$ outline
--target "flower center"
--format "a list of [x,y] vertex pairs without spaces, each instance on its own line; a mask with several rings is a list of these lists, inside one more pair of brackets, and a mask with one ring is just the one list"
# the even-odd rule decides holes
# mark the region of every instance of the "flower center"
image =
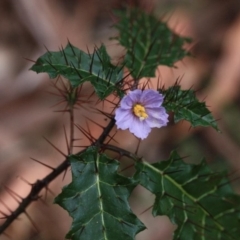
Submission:
[[145,107],[140,104],[135,104],[133,107],[133,112],[141,121],[147,118],[148,116],[148,114],[146,112]]

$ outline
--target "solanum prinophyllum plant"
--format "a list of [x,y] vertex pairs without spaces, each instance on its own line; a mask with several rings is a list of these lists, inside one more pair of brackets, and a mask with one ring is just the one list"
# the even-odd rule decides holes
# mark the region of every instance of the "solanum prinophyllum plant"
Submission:
[[[90,131],[77,123],[77,118],[72,122],[70,135],[69,152],[65,160],[41,181],[36,182],[28,196],[22,200],[18,208],[11,215],[6,217],[6,221],[0,228],[2,233],[16,217],[23,213],[32,200],[37,198],[41,190],[70,166],[72,174],[72,180],[55,199],[56,203],[66,210],[72,218],[72,224],[65,238],[76,240],[133,240],[138,233],[145,230],[145,226],[132,211],[128,202],[129,197],[136,186],[140,185],[150,191],[156,197],[152,206],[152,216],[166,215],[177,228],[173,233],[173,239],[184,240],[230,240],[239,239],[240,233],[240,197],[234,193],[225,172],[213,172],[204,161],[197,165],[188,164],[184,162],[179,154],[174,149],[167,160],[156,158],[153,164],[136,153],[121,148],[121,143],[113,143],[116,129],[135,136],[140,141],[149,137],[149,133],[157,128],[167,128],[169,123],[173,124],[183,120],[188,121],[192,127],[200,126],[213,128],[218,131],[216,122],[207,108],[204,102],[198,101],[193,90],[182,90],[178,83],[166,89],[154,83],[155,72],[159,65],[173,67],[176,62],[191,54],[186,50],[185,45],[190,42],[189,38],[179,36],[170,29],[166,23],[162,22],[152,14],[146,13],[139,9],[128,9],[117,13],[118,20],[114,26],[118,31],[118,35],[114,38],[124,49],[124,55],[116,65],[113,64],[105,45],[97,46],[93,52],[85,52],[76,48],[70,43],[63,49],[57,52],[48,51],[38,59],[31,69],[38,73],[47,73],[52,78],[64,77],[70,84],[64,96],[67,103],[67,110],[72,118],[75,107],[82,104],[79,91],[83,84],[91,84],[99,101],[111,103],[113,107],[108,111],[101,109],[95,109],[98,113],[98,118],[108,118],[106,125],[102,127],[102,133],[96,138],[92,136]],[[79,129],[85,137],[89,139],[91,143],[78,152],[73,151],[73,128]],[[125,176],[123,172],[119,172],[120,159],[112,159],[110,152],[115,152],[127,158],[134,169],[132,176]],[[97,119],[91,121],[99,124]],[[90,96],[86,96],[86,103]]]

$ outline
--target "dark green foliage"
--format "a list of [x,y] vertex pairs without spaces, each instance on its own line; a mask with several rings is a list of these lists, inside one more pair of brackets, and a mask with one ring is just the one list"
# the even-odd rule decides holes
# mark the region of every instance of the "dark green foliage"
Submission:
[[203,126],[206,127],[210,126],[218,130],[216,122],[207,108],[204,102],[199,102],[195,95],[194,91],[192,90],[182,90],[181,91],[180,86],[173,86],[166,90],[162,91],[160,91],[164,96],[164,103],[163,105],[169,113],[171,110],[174,114],[174,120],[176,123],[182,120],[186,120],[190,122],[193,127],[199,126]]
[[106,155],[98,153],[96,148],[89,148],[86,152],[78,156],[74,155],[70,157],[72,172],[72,182],[68,185],[64,187],[62,193],[56,197],[55,202],[68,211],[73,220],[71,229],[65,238],[76,240],[114,240],[132,240],[138,232],[142,231],[145,227],[132,212],[127,201],[130,194],[136,185],[136,181],[118,174],[117,171],[119,164],[117,161],[107,157]]
[[117,38],[121,45],[126,48],[125,64],[128,68],[135,79],[138,79],[142,77],[154,77],[156,69],[159,65],[174,66],[174,63],[190,54],[182,48],[185,43],[191,41],[187,38],[181,37],[172,32],[168,27],[166,23],[161,22],[152,15],[146,13],[139,9],[128,9],[124,12],[117,12],[117,14],[120,18],[119,22],[115,26],[119,31],[119,37]]
[[38,59],[31,69],[37,73],[44,72],[48,73],[50,78],[56,78],[59,74],[69,80],[73,87],[76,87],[85,82],[89,80],[94,87],[97,95],[102,99],[103,99],[113,92],[117,92],[121,97],[122,95],[121,86],[120,86],[123,75],[122,68],[112,65],[110,59],[109,55],[107,53],[105,46],[102,45],[100,48],[96,48],[92,54],[86,53],[80,50],[69,43],[65,48],[58,52],[51,52],[49,51],[39,58]]
[[[240,197],[233,193],[224,173],[213,173],[203,161],[200,165],[192,165],[184,163],[176,152],[173,152],[169,160],[152,164],[142,161],[136,161],[136,173],[133,178],[127,178],[117,173],[119,164],[116,160],[112,159],[101,153],[94,147],[90,147],[79,155],[73,155],[68,157],[71,164],[72,176],[72,182],[63,188],[62,192],[56,197],[55,202],[65,209],[73,219],[71,228],[65,238],[76,240],[133,240],[138,232],[143,231],[145,227],[132,212],[128,203],[128,198],[138,182],[156,196],[153,208],[153,215],[167,215],[173,223],[178,226],[174,234],[174,240],[237,240],[240,235]],[[92,54],[86,53],[73,46],[69,43],[66,48],[58,52],[48,52],[38,59],[31,69],[36,72],[47,72],[52,79],[60,75],[68,79],[74,88],[87,81],[91,82],[99,98],[104,99],[111,93],[116,92],[120,98],[123,94],[122,88],[123,80],[123,66],[127,67],[134,79],[134,83],[129,83],[129,89],[134,89],[138,82],[139,78],[155,76],[155,71],[159,65],[173,66],[178,61],[189,54],[183,47],[189,39],[177,35],[168,28],[167,24],[159,21],[152,15],[147,14],[139,9],[130,9],[116,14],[121,18],[115,26],[119,31],[119,43],[126,48],[126,54],[121,68],[112,64],[104,46],[95,49]],[[192,126],[211,126],[217,130],[216,123],[204,102],[198,102],[193,90],[182,90],[177,85],[165,90],[159,90],[164,96],[164,106],[168,112],[173,112],[175,123],[185,119],[190,122]],[[97,142],[104,136],[108,136],[115,123],[106,127]],[[77,100],[73,90],[73,95],[69,95],[69,101],[73,106]],[[124,152],[128,155],[127,151],[118,149],[119,153]]]
[[234,194],[228,181],[224,173],[213,173],[209,168],[204,161],[198,165],[192,165],[184,163],[176,152],[173,152],[168,161],[164,161],[152,164],[140,161],[136,165],[137,171],[135,175],[135,179],[140,181],[140,184],[156,195],[155,201],[153,207],[153,215],[167,215],[173,223],[177,224],[178,227],[174,234],[174,240],[218,240],[228,240],[239,239],[240,233],[240,197]]

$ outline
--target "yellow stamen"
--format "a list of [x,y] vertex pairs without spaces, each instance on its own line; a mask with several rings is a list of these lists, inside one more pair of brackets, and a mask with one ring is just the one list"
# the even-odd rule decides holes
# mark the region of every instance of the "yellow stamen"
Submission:
[[141,121],[147,118],[148,116],[148,114],[146,112],[145,107],[140,104],[135,104],[133,107],[133,112],[135,115],[135,116],[139,117],[139,118]]

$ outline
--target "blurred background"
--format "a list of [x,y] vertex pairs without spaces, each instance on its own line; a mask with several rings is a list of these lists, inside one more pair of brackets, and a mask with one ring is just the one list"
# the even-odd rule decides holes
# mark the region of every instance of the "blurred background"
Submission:
[[[33,158],[55,167],[65,159],[43,139],[43,135],[62,151],[68,153],[64,136],[63,126],[69,131],[69,116],[61,112],[53,112],[64,109],[64,104],[56,105],[61,99],[58,92],[46,74],[37,74],[29,70],[35,60],[46,52],[46,48],[52,51],[57,51],[69,41],[77,47],[85,51],[103,42],[108,46],[109,53],[113,56],[119,56],[121,49],[117,48],[115,43],[108,41],[109,37],[116,35],[116,31],[110,27],[113,23],[112,11],[126,6],[130,4],[153,10],[178,34],[192,37],[194,41],[190,47],[194,58],[186,58],[179,62],[175,70],[164,67],[158,67],[156,82],[158,78],[167,87],[173,85],[178,77],[182,77],[181,84],[183,89],[192,88],[196,90],[199,99],[204,100],[218,122],[221,134],[209,128],[192,128],[185,122],[152,131],[149,138],[140,143],[139,154],[150,161],[154,161],[167,158],[171,150],[176,147],[182,156],[190,156],[185,160],[196,164],[205,156],[207,161],[214,170],[227,170],[231,179],[238,179],[240,163],[240,90],[240,2],[236,0],[157,0],[153,1],[141,0],[104,0],[51,0],[32,1],[24,0],[1,0],[0,5],[0,141],[0,218],[18,206],[19,196],[24,197],[29,193],[32,183],[46,176],[52,170],[31,160]],[[71,179],[69,170],[65,178],[61,175],[48,186],[50,190],[41,192],[42,200],[33,202],[27,210],[31,220],[24,214],[5,231],[6,235],[1,235],[0,239],[35,240],[63,240],[72,222],[67,213],[58,206],[52,204],[54,198]],[[174,227],[166,217],[151,218],[151,207],[155,198],[148,192],[137,186],[130,200],[132,209],[149,229],[137,235],[137,240],[171,240]],[[115,136],[119,142],[124,139],[123,147],[134,151],[138,144],[135,138],[126,131],[120,132]],[[76,124],[85,124],[84,116],[92,117],[81,107],[76,113]],[[94,124],[90,124],[91,133],[97,136],[101,130]],[[91,86],[86,85],[83,92],[86,97],[92,92]],[[238,191],[239,181],[233,181],[233,187]],[[75,137],[82,137],[81,133],[75,129]],[[94,101],[84,108],[94,108]],[[104,117],[99,117],[99,121],[104,123]],[[80,151],[76,147],[75,152]]]

